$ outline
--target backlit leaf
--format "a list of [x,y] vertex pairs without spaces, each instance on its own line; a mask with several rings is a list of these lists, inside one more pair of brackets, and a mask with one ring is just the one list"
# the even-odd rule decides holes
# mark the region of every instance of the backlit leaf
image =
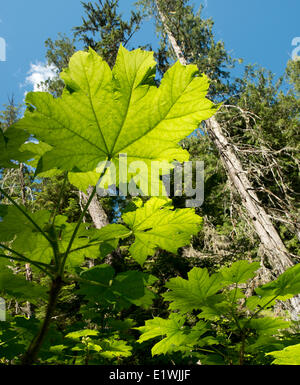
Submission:
[[[95,172],[99,162],[111,159],[117,166],[120,153],[127,153],[128,162],[143,160],[149,167],[152,160],[172,162],[176,159],[180,161],[188,160],[189,154],[178,145],[181,140],[193,132],[199,126],[200,122],[212,116],[216,111],[216,106],[205,97],[209,86],[208,78],[204,75],[200,76],[197,67],[193,65],[183,66],[178,62],[166,72],[158,89],[154,81],[156,63],[153,58],[153,53],[140,50],[128,51],[121,46],[117,57],[115,66],[112,71],[97,53],[91,49],[87,52],[80,51],[74,54],[70,61],[69,67],[61,75],[66,87],[61,98],[55,98],[48,93],[39,92],[27,93],[26,103],[32,107],[25,113],[24,118],[17,122],[15,126],[32,134],[40,141],[52,147],[43,156],[40,171],[59,169],[82,173]],[[83,180],[79,178],[80,187],[90,182],[93,177]],[[76,183],[76,178],[72,178],[72,183]]]
[[189,244],[191,239],[191,235],[196,235],[200,230],[202,222],[202,218],[195,214],[194,209],[180,209],[174,210],[169,199],[151,198],[144,206],[139,208],[135,211],[128,212],[122,216],[124,222],[132,231],[135,237],[135,241],[129,249],[132,256],[136,261],[142,265],[148,256],[152,256],[158,247],[165,250],[173,253],[177,253],[178,248]]

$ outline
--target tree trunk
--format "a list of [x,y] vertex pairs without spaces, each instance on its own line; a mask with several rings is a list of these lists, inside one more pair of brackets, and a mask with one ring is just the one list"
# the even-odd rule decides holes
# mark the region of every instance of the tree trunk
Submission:
[[[94,224],[95,228],[100,229],[105,226],[110,223],[109,222],[107,216],[104,210],[98,200],[96,195],[95,195],[92,200],[88,210]],[[87,191],[87,194],[83,193],[82,194],[83,200],[85,204],[86,204],[94,188],[90,187],[89,187]]]
[[[96,195],[95,195],[92,200],[88,209],[90,215],[94,224],[95,228],[100,229],[105,226],[109,224],[108,218],[104,210],[98,200]],[[94,189],[90,186],[87,191],[87,194],[81,192],[84,204],[85,203],[86,204],[90,196]],[[90,268],[94,267],[95,264],[93,259],[88,259],[89,267]]]
[[[223,133],[221,127],[215,118],[213,117],[206,121],[207,131],[210,138],[217,148],[228,176],[241,198],[247,213],[256,232],[259,237],[265,253],[276,276],[280,275],[288,268],[294,265],[294,264],[288,252],[277,231],[266,212],[262,206],[247,176],[247,172],[243,169],[242,165],[229,141]],[[160,9],[158,0],[155,0],[159,16],[172,47],[178,59],[183,66],[188,64],[181,49],[178,44],[173,34],[170,30],[167,24],[167,18]],[[289,308],[292,318],[296,319],[300,311],[300,297],[298,296],[291,299]]]

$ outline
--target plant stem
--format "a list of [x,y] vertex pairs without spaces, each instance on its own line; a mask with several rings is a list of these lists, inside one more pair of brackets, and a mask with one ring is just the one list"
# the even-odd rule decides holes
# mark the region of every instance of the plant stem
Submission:
[[21,363],[24,365],[30,365],[34,364],[36,360],[45,338],[49,329],[52,317],[55,310],[58,297],[60,291],[63,286],[63,282],[60,276],[53,280],[52,282],[50,290],[49,300],[47,308],[46,315],[40,330],[38,334],[34,337],[29,347],[23,357]]
[[262,311],[271,303],[279,296],[277,295],[275,295],[275,296],[270,299],[272,300],[270,300],[263,306],[254,313],[252,315],[248,320],[244,327],[245,328],[249,325],[250,321],[255,317]]
[[[49,329],[52,317],[55,310],[58,297],[60,291],[64,284],[63,279],[66,260],[71,249],[74,241],[78,232],[84,216],[85,215],[92,200],[95,195],[97,190],[97,186],[95,186],[91,195],[90,196],[88,201],[83,210],[73,233],[69,242],[67,249],[59,266],[57,264],[57,277],[52,282],[50,290],[49,301],[47,307],[46,315],[40,330],[38,334],[33,339],[29,347],[23,357],[21,361],[22,365],[30,365],[34,364],[37,358],[39,352],[43,344],[45,338]],[[101,180],[105,174],[109,160],[108,160],[102,172],[99,180]],[[52,247],[54,242],[50,241]],[[56,251],[53,246],[54,255]]]
[[[70,254],[74,252],[89,248],[95,246],[99,245],[104,242],[103,240],[97,242],[88,244],[85,246],[79,247],[75,249],[70,250],[69,253]],[[132,235],[133,232],[132,231],[128,229],[128,234],[124,235],[122,235],[122,239],[127,238]],[[105,242],[113,240],[118,239],[118,238],[114,236],[115,237],[105,239],[105,241]]]

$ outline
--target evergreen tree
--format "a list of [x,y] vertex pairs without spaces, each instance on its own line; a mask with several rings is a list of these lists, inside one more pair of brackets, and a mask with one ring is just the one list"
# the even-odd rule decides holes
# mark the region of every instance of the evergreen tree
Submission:
[[87,49],[90,47],[100,54],[109,64],[112,68],[114,64],[115,60],[120,44],[126,47],[136,32],[139,30],[142,18],[139,12],[131,11],[131,16],[129,21],[125,21],[118,12],[118,0],[99,0],[94,4],[90,2],[82,3],[86,14],[86,18],[82,18],[83,25],[74,28],[75,36],[84,43],[84,48]]

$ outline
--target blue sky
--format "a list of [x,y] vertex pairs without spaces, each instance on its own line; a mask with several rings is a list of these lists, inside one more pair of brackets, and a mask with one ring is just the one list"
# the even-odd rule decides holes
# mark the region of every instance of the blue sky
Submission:
[[[291,42],[294,37],[300,36],[300,0],[196,0],[191,2],[197,7],[202,3],[205,7],[203,14],[205,18],[212,17],[215,22],[214,32],[217,40],[223,40],[227,49],[233,57],[244,59],[244,64],[257,63],[271,70],[277,75],[282,74],[293,49]],[[33,89],[33,84],[40,76],[44,76],[45,72],[40,73],[42,66],[45,62],[45,50],[44,42],[49,37],[56,39],[58,31],[69,34],[73,26],[80,25],[83,12],[80,0],[53,0],[49,2],[38,0],[14,0],[6,1],[2,0],[0,7],[0,37],[6,40],[6,62],[0,61],[0,107],[7,102],[7,98],[13,94],[17,102],[22,102],[25,92]],[[136,39],[136,43],[151,42],[154,38],[154,32],[150,22],[146,22]],[[121,11],[126,15],[133,1],[129,0],[120,0]]]

